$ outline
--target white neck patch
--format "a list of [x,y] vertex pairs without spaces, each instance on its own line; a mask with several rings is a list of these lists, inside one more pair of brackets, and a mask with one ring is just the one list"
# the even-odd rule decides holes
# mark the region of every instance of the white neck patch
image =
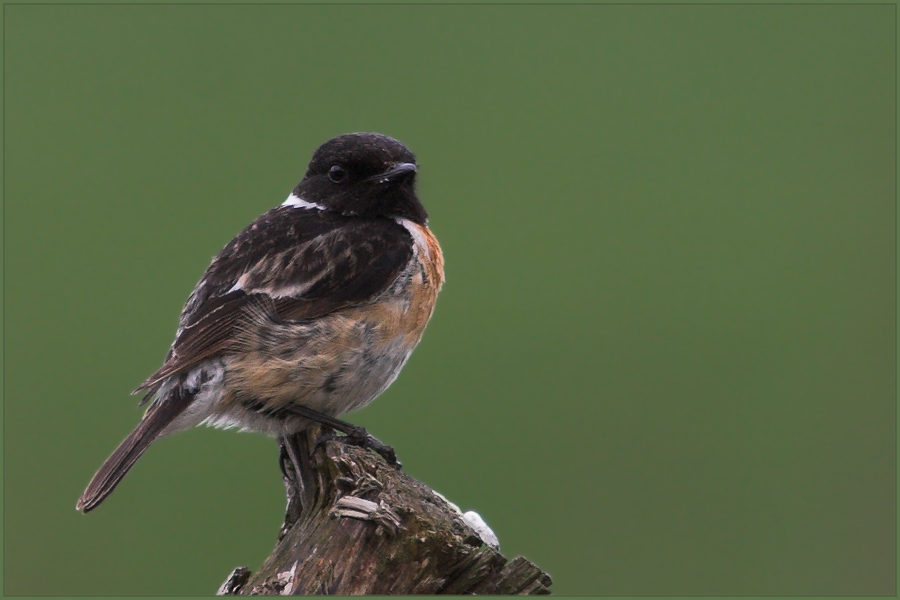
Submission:
[[282,204],[282,206],[291,206],[297,208],[304,208],[318,210],[325,210],[325,207],[305,200],[297,196],[292,193]]
[[407,219],[398,217],[394,220],[399,224],[406,228],[413,238],[415,250],[424,252],[430,259],[430,251],[426,240],[420,229],[411,221]]

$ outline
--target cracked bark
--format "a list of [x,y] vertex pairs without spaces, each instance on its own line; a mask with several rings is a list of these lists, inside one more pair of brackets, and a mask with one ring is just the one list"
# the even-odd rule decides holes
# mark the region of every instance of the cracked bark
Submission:
[[497,549],[485,541],[457,508],[421,482],[390,466],[376,453],[331,440],[309,453],[322,431],[316,425],[289,440],[298,458],[300,474],[296,473],[288,453],[281,452],[288,502],[285,517],[274,551],[253,575],[245,566],[235,569],[219,590],[219,595],[322,594],[549,594],[550,576],[522,556],[509,561]]

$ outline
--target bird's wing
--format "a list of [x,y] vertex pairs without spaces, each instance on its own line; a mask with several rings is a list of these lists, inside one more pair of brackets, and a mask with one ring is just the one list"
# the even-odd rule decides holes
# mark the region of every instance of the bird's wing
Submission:
[[167,377],[183,372],[209,358],[227,351],[233,347],[235,329],[247,320],[263,314],[276,321],[310,319],[371,300],[385,290],[405,268],[413,254],[411,234],[402,226],[390,219],[346,217],[331,212],[286,206],[273,209],[264,214],[232,240],[213,260],[183,309],[177,334],[163,365],[134,391],[148,390],[152,394]]

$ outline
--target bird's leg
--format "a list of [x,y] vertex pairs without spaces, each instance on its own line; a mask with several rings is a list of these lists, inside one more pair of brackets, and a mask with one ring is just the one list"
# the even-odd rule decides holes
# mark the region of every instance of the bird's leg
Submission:
[[402,466],[397,459],[395,451],[391,446],[387,445],[368,433],[366,429],[302,406],[293,405],[284,409],[297,415],[326,426],[345,434],[341,437],[334,436],[327,433],[320,437],[315,447],[319,446],[332,439],[375,451],[389,464],[398,468]]
[[[279,437],[280,457],[279,463],[285,478],[288,502],[285,511],[284,523],[280,531],[278,539],[281,540],[300,518],[304,510],[309,510],[312,505],[312,484],[306,480],[310,474],[303,470],[300,450],[296,434],[289,434]],[[289,474],[289,468],[294,471],[293,475]]]
[[286,463],[289,458],[289,456],[286,448],[287,444],[286,438],[282,436],[277,438],[279,446],[279,466],[284,478],[290,479],[286,466]]
[[[296,446],[296,436],[290,434],[279,438],[281,455],[279,463],[283,474],[287,479],[295,481],[302,495],[304,489],[298,449]],[[288,474],[286,468],[286,459],[289,459],[294,472],[293,478]]]

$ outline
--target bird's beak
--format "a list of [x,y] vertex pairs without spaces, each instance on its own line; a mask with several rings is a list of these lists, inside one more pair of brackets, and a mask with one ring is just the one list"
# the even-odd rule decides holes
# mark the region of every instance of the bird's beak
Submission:
[[370,178],[370,180],[380,183],[384,183],[397,180],[402,179],[408,175],[417,172],[417,166],[413,163],[399,163],[394,165],[386,171]]

